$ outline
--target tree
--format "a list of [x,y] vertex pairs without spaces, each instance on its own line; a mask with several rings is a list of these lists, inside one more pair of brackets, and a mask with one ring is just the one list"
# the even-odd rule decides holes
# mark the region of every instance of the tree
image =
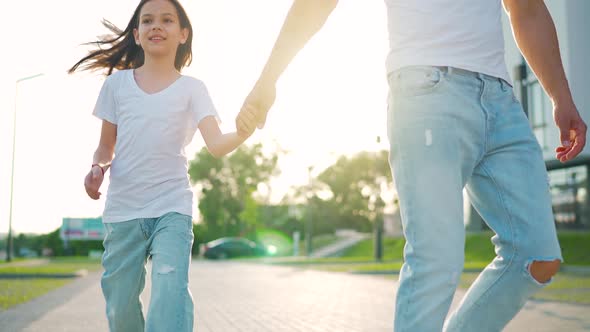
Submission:
[[327,200],[313,200],[314,204],[321,206],[314,207],[314,211],[319,210],[322,216],[314,216],[314,227],[323,226],[318,218],[335,218],[334,227],[343,227],[366,231],[371,229],[371,223],[381,218],[380,214],[385,204],[381,197],[381,193],[386,190],[391,190],[392,178],[389,166],[387,150],[378,152],[361,152],[351,157],[341,156],[336,163],[325,170],[318,176],[317,180],[326,185],[329,189],[332,197]]
[[278,157],[277,152],[267,156],[263,153],[261,143],[249,146],[242,146],[230,155],[222,158],[216,159],[204,148],[199,151],[189,165],[189,175],[192,183],[196,185],[199,198],[199,208],[207,234],[198,240],[205,242],[221,236],[229,236],[244,235],[252,231],[256,226],[258,216],[256,211],[258,206],[252,196],[259,184],[268,182],[272,176],[278,175],[277,165]]
[[259,208],[257,203],[253,198],[251,193],[248,193],[245,197],[245,201],[243,207],[243,209],[239,215],[239,217],[242,222],[248,230],[252,230],[256,228],[256,226],[260,220],[259,212]]

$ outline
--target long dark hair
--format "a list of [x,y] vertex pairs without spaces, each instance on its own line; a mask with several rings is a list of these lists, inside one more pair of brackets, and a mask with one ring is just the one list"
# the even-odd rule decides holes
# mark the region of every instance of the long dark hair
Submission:
[[[69,75],[73,73],[80,68],[82,70],[93,70],[108,69],[107,75],[110,75],[114,69],[128,69],[140,67],[144,62],[144,52],[142,48],[136,44],[134,39],[133,30],[139,26],[139,18],[142,7],[150,0],[141,0],[134,13],[125,30],[122,31],[109,21],[104,18],[102,22],[105,27],[111,31],[114,35],[107,35],[100,37],[98,41],[87,43],[84,45],[94,45],[98,46],[98,50],[93,50],[68,70]],[[187,40],[184,44],[180,44],[177,49],[175,60],[175,68],[179,71],[184,67],[190,65],[192,58],[192,41],[193,33],[192,26],[186,12],[178,0],[169,0],[175,7],[178,13],[180,26],[182,29],[187,28],[189,32]],[[106,48],[102,47],[108,45]]]

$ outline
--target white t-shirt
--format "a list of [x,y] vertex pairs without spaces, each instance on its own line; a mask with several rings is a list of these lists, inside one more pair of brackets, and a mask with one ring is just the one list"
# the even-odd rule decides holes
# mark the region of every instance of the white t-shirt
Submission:
[[117,138],[115,148],[115,155],[110,170],[110,181],[103,216],[103,222],[120,222],[138,218],[150,218],[159,217],[168,212],[176,212],[192,216],[193,194],[190,185],[188,174],[188,165],[185,148],[191,141],[201,120],[208,116],[219,117],[205,86],[200,80],[187,76],[181,76],[164,90],[153,94],[149,94],[140,89],[134,78],[133,70],[121,70],[107,77],[100,92],[93,114],[99,118],[117,125]]
[[423,65],[432,66],[449,66],[486,74],[503,79],[510,83],[510,78],[507,71],[504,56],[504,43],[501,18],[502,11],[501,0],[385,0],[387,6],[390,49],[386,63],[388,73],[407,66]]

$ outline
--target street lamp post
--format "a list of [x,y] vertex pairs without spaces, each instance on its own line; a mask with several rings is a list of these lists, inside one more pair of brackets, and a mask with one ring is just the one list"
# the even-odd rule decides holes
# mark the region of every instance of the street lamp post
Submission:
[[38,74],[22,78],[15,80],[15,102],[14,106],[13,129],[13,135],[12,158],[11,176],[10,185],[10,194],[9,217],[9,225],[7,241],[6,257],[6,261],[9,262],[12,260],[12,249],[13,245],[12,232],[12,225],[13,203],[13,190],[14,180],[15,158],[16,136],[16,129],[17,107],[18,88],[18,84],[23,81],[35,78],[43,75],[43,72]]
[[[376,261],[382,261],[383,257],[383,209],[382,202],[380,196],[380,192],[377,192],[373,198],[374,200],[370,205],[370,210],[372,210],[373,223],[374,231],[374,257]],[[376,140],[377,151],[375,155],[378,155],[381,141],[381,137],[377,135]]]
[[311,255],[313,250],[312,237],[313,232],[312,229],[313,225],[312,212],[313,214],[312,205],[312,200],[313,196],[312,192],[313,188],[312,179],[312,174],[313,166],[309,166],[308,169],[309,187],[308,200],[307,205],[308,203],[308,217],[306,221],[305,234],[306,254],[309,258]]

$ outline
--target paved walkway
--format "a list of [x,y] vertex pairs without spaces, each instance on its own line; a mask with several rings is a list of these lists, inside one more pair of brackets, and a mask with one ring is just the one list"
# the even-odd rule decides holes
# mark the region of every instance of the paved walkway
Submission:
[[361,233],[355,232],[351,232],[345,236],[339,237],[339,240],[331,244],[317,249],[312,252],[311,257],[314,258],[329,257],[336,256],[341,253],[345,250],[353,246],[359,242],[370,237],[370,234]]
[[39,259],[28,259],[20,261],[15,261],[1,264],[0,267],[17,267],[25,266],[29,267],[30,266],[37,266],[47,264],[50,260],[46,258],[41,258]]
[[[393,307],[396,282],[383,277],[305,270],[292,267],[262,265],[249,263],[194,261],[191,272],[191,289],[195,302],[196,331],[203,332],[304,332],[388,332],[392,332]],[[104,302],[100,289],[98,273],[94,273],[47,295],[7,311],[0,313],[0,330],[9,332],[24,331],[52,332],[107,331],[107,323],[104,314]],[[590,331],[590,307],[542,302],[530,302],[505,331],[511,332]],[[143,297],[144,301],[149,300],[149,282]],[[454,306],[464,293],[458,292]]]

